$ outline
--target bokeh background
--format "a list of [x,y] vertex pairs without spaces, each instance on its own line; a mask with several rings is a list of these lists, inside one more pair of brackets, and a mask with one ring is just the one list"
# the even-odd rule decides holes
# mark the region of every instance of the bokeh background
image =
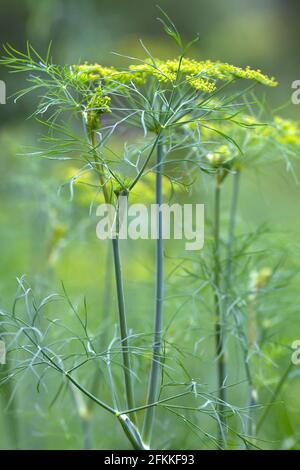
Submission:
[[[114,292],[105,292],[105,281],[109,271],[109,257],[105,268],[107,246],[96,240],[93,223],[89,221],[88,204],[81,193],[70,203],[67,192],[58,194],[58,187],[70,174],[66,165],[60,166],[23,155],[27,146],[36,145],[41,129],[29,118],[35,98],[27,98],[16,103],[10,100],[0,108],[0,307],[9,309],[15,297],[16,278],[24,275],[40,292],[59,290],[61,279],[75,302],[86,294],[93,326],[97,325],[106,296],[110,297],[109,310],[114,316]],[[28,39],[43,55],[51,39],[53,60],[58,63],[76,63],[84,60],[106,64],[124,64],[124,60],[111,52],[144,58],[144,52],[139,42],[140,37],[154,55],[166,58],[177,54],[173,44],[163,33],[157,18],[156,0],[86,0],[82,2],[71,0],[0,0],[0,43],[9,43],[22,51]],[[198,32],[200,40],[191,51],[192,57],[218,59],[240,65],[258,67],[279,80],[281,86],[266,92],[270,105],[280,109],[283,116],[298,119],[300,107],[291,104],[291,83],[299,78],[300,2],[291,0],[162,0],[158,3],[172,18],[185,39],[191,39]],[[67,395],[55,407],[50,407],[52,389],[37,394],[34,383],[26,379],[14,397],[18,423],[14,426],[12,413],[5,409],[6,398],[4,393],[0,413],[0,448],[12,447],[12,434],[17,433],[18,448],[81,448],[80,426]],[[265,168],[246,179],[242,194],[241,213],[246,226],[253,230],[261,223],[271,224],[278,233],[285,232],[278,250],[289,248],[293,254],[286,262],[296,268],[299,255],[299,205],[300,189],[291,175],[276,168]],[[126,267],[128,304],[137,328],[149,330],[151,325],[153,284],[152,245],[139,244]],[[274,448],[299,448],[300,396],[299,392],[300,380],[295,369],[293,378],[268,419],[264,446]],[[297,284],[292,284],[277,316],[291,312],[284,324],[287,347],[291,340],[300,338]],[[101,413],[95,418],[95,448],[120,448],[124,445],[122,433],[115,433],[114,424]],[[19,74],[10,74],[2,67],[0,71],[0,79],[6,82],[8,96],[24,86],[24,77]],[[197,443],[180,424],[174,431],[176,448],[197,447]],[[288,362],[290,356],[282,354],[270,380],[270,387],[279,379]],[[206,364],[203,380],[208,383],[210,364]],[[180,331],[173,331],[173,335],[180,340]],[[236,399],[241,402],[238,389]],[[169,427],[167,419],[162,426]]]

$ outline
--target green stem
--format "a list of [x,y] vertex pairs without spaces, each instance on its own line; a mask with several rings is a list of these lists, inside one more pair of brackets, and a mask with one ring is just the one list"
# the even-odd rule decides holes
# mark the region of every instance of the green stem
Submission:
[[64,375],[65,378],[87,397],[99,405],[100,407],[116,417],[117,417],[122,426],[124,430],[126,435],[135,449],[145,450],[146,448],[142,442],[140,434],[135,425],[127,415],[116,410],[95,396],[90,392],[73,377],[70,372],[66,371],[59,366],[39,345],[36,340],[31,337],[24,329],[23,332],[25,335],[35,346],[48,361],[50,366],[55,370]]
[[[126,404],[128,408],[132,409],[135,407],[134,392],[132,380],[130,354],[128,340],[128,333],[126,317],[125,300],[122,273],[119,240],[119,200],[117,200],[116,229],[116,237],[112,239],[113,254],[114,262],[116,288],[117,294],[118,314],[121,345],[123,364],[123,369],[125,386]],[[94,150],[95,161],[98,165],[99,170],[99,181],[103,191],[104,198],[106,203],[110,202],[111,196],[108,190],[107,185],[102,172],[103,168],[99,160],[96,149],[96,136],[95,132],[92,132],[91,140]],[[134,434],[140,435],[135,427],[136,421],[136,415],[132,414],[131,419],[126,419],[125,425],[122,419],[121,421],[122,427],[126,431],[126,435],[130,437],[132,430],[136,430]],[[135,438],[131,438],[132,444]]]
[[[222,323],[223,325],[223,341],[224,343],[227,326],[228,310],[230,303],[230,295],[231,287],[233,279],[233,248],[234,244],[237,209],[239,192],[240,180],[240,171],[241,170],[237,169],[233,177],[233,188],[232,192],[230,210],[228,231],[226,249],[225,279],[224,286],[225,300],[224,298],[223,313]],[[248,371],[247,377],[250,377],[250,371]],[[226,397],[226,390],[224,390],[225,399]]]
[[[130,409],[135,407],[131,368],[130,352],[129,348],[125,304],[123,283],[122,276],[121,262],[119,242],[119,214],[118,201],[117,203],[116,226],[116,236],[112,239],[113,253],[115,272],[115,277],[117,294],[118,312],[122,354],[123,362],[124,382],[125,380],[126,399],[127,407]],[[135,422],[135,416],[133,413],[132,417],[132,421]]]
[[216,347],[217,369],[218,393],[218,398],[217,411],[220,424],[219,429],[219,438],[225,447],[226,445],[226,423],[224,413],[225,413],[226,391],[225,385],[226,375],[226,363],[224,347],[224,333],[222,312],[220,294],[220,276],[221,272],[220,251],[220,203],[221,187],[217,176],[216,180],[215,191],[215,207],[214,212],[215,216],[214,225],[215,253],[214,278],[214,283],[215,293],[214,297],[215,307],[215,335]]
[[105,265],[106,266],[105,271],[105,279],[103,299],[103,315],[102,313],[104,328],[101,334],[100,343],[100,347],[106,348],[109,341],[107,340],[108,336],[109,328],[109,323],[111,308],[112,284],[112,273],[111,252],[111,248],[110,243],[107,249]]
[[[245,356],[245,360],[251,376],[249,380],[249,375],[247,375],[248,379],[249,388],[248,399],[249,407],[248,420],[247,433],[249,437],[255,436],[256,432],[256,413],[257,397],[257,393],[254,382],[251,372],[251,365],[249,359],[255,351],[256,339],[256,297],[257,291],[254,290],[251,295],[253,297],[250,301],[248,312],[248,349]],[[246,371],[247,374],[247,368]]]
[[149,450],[149,449],[143,442],[140,434],[139,431],[135,425],[131,420],[126,414],[119,414],[118,417],[120,423],[127,437],[135,450]]
[[83,445],[83,450],[91,450],[92,448],[91,422],[91,415],[89,411],[88,406],[85,402],[83,394],[79,390],[74,384],[70,383],[70,389],[74,399],[76,406],[79,418],[82,431]]
[[[158,212],[158,221],[156,247],[156,285],[155,300],[154,323],[154,332],[152,350],[152,358],[148,385],[147,406],[157,401],[159,388],[159,380],[161,369],[162,331],[163,333],[163,306],[164,284],[164,259],[162,230],[163,226],[162,213],[160,209]],[[162,179],[163,145],[160,138],[157,145],[156,202],[158,208],[163,203],[162,186]],[[155,407],[148,407],[145,412],[143,428],[143,440],[149,447],[151,439],[154,422],[155,412]]]
[[[1,388],[0,395],[1,401],[3,400],[2,407],[1,405],[3,415],[5,420],[5,428],[9,437],[9,447],[12,449],[17,449],[19,440],[18,429],[17,407],[16,398],[14,395],[14,383],[12,378],[0,386]],[[9,367],[6,363],[5,365],[0,365],[0,379],[5,378],[9,375]],[[7,408],[8,402],[10,402],[8,409]]]
[[[226,330],[226,319],[228,315],[228,309],[230,297],[230,287],[233,281],[234,283],[233,274],[233,268],[232,266],[233,262],[232,257],[233,253],[234,235],[236,223],[237,208],[240,183],[240,171],[238,168],[233,178],[233,189],[232,193],[230,215],[228,233],[225,278],[225,292],[224,317],[224,327]],[[256,413],[255,408],[257,404],[256,390],[254,384],[248,358],[248,350],[243,347],[243,351],[245,366],[245,371],[249,389],[248,396],[249,412],[247,422],[247,435],[250,437],[255,435],[256,431],[256,427],[255,423],[256,419]],[[240,335],[244,333],[240,331]],[[247,338],[243,335],[245,340]]]
[[83,438],[83,450],[91,450],[93,449],[92,440],[91,418],[92,417],[86,418],[88,419],[81,418],[81,423]]
[[[238,200],[240,183],[240,170],[237,169],[233,177],[233,188],[231,200],[230,216],[229,223],[227,243],[226,265],[225,272],[225,286],[224,291],[225,291],[224,314],[224,328],[226,331],[226,320],[228,316],[228,310],[230,298],[230,287],[234,281],[233,276],[233,248],[234,242],[236,221]],[[249,389],[248,395],[249,411],[247,422],[247,435],[252,437],[255,433],[255,406],[257,405],[256,392],[253,381],[248,359],[248,350],[243,347],[243,351],[245,366],[245,371]]]
[[273,393],[271,398],[270,403],[265,409],[257,424],[256,429],[257,434],[260,430],[270,410],[277,398],[283,386],[289,375],[289,374],[293,367],[293,363],[291,362],[287,368],[285,372],[279,381]]
[[240,171],[238,169],[233,177],[233,189],[231,201],[230,215],[228,232],[227,247],[226,261],[225,278],[225,307],[224,312],[225,318],[227,315],[227,310],[229,302],[229,295],[232,278],[233,271],[232,266],[233,262],[232,258],[233,252],[234,236],[236,221],[237,209],[239,190],[240,175]]
[[[109,322],[110,316],[111,307],[112,285],[112,267],[111,258],[112,254],[111,249],[111,245],[109,244],[106,256],[105,281],[104,285],[103,300],[103,309],[102,318],[103,328],[100,337],[99,342],[99,346],[102,351],[106,349],[108,345]],[[101,382],[100,375],[102,375],[102,371],[97,363],[97,369],[93,378],[93,381],[91,387],[92,394],[96,394],[98,389],[100,388]],[[90,413],[92,413],[94,402],[91,401],[88,407]],[[105,379],[102,377],[102,381]]]

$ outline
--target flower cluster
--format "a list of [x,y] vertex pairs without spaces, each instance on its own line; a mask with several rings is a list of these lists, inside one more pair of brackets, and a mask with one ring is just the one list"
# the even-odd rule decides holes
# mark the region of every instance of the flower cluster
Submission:
[[[211,167],[215,169],[219,168],[230,167],[240,168],[242,163],[240,148],[245,156],[251,156],[251,161],[257,160],[258,156],[263,153],[265,157],[270,154],[271,145],[275,145],[281,147],[284,151],[288,146],[291,151],[298,152],[300,145],[300,127],[298,122],[290,119],[285,119],[279,116],[269,119],[260,120],[251,115],[240,113],[234,116],[233,121],[229,119],[220,120],[208,125],[205,121],[197,120],[193,121],[191,114],[182,121],[184,131],[188,132],[197,130],[201,135],[203,145],[217,145],[217,148],[207,153],[206,157]],[[231,143],[226,142],[226,145],[222,145],[225,140],[226,136],[231,138]],[[227,148],[230,152],[230,157],[225,150]]]
[[229,145],[221,145],[213,152],[209,152],[206,156],[212,167],[217,168],[228,168],[230,165],[231,161],[233,157],[228,146]]
[[162,83],[170,83],[174,84],[177,80],[181,83],[181,78],[193,88],[210,94],[216,90],[216,82],[219,80],[228,82],[235,79],[242,79],[253,80],[264,85],[271,86],[276,86],[277,82],[273,79],[265,75],[259,70],[254,70],[249,67],[243,68],[220,62],[214,62],[209,60],[201,61],[185,58],[177,59],[163,61],[159,60],[151,61],[149,60],[139,64],[130,65],[127,71],[120,71],[113,67],[104,67],[98,64],[88,64],[78,65],[73,67],[74,72],[91,81],[104,79],[108,82],[116,82],[120,84],[128,83],[131,81],[137,84],[145,84],[148,77],[153,77]]
[[272,275],[272,271],[270,267],[265,267],[258,271],[252,271],[250,274],[250,287],[251,291],[256,291],[265,287],[269,281]]
[[274,137],[277,142],[283,145],[287,145],[300,146],[300,128],[297,122],[287,119],[285,119],[279,116],[275,116],[273,125],[271,128],[265,129],[265,135],[268,136]]
[[97,87],[87,104],[85,110],[84,115],[88,129],[92,130],[98,127],[100,115],[104,113],[111,112],[110,107],[110,102],[111,100],[109,96],[103,95],[101,87]]

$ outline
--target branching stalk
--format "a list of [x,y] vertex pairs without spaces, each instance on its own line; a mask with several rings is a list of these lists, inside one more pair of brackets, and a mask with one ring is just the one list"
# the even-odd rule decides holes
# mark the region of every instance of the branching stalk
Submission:
[[[3,411],[5,420],[5,428],[10,442],[9,444],[11,449],[17,449],[19,441],[18,430],[18,422],[16,406],[16,398],[14,392],[14,384],[11,379],[4,384],[1,384],[1,391],[0,396],[1,402],[1,407]],[[4,377],[9,375],[9,368],[7,364],[0,366],[0,380]]]
[[139,432],[132,420],[124,413],[120,412],[96,397],[90,392],[73,377],[70,372],[66,371],[50,357],[48,353],[43,349],[42,349],[33,337],[25,330],[23,332],[30,342],[36,346],[41,353],[43,357],[45,357],[52,368],[63,375],[70,383],[73,386],[80,392],[88,398],[97,404],[103,409],[118,418],[127,437],[135,449],[143,450],[147,449],[146,448],[143,443]]
[[214,229],[215,249],[214,276],[214,283],[215,293],[214,297],[215,307],[215,333],[216,349],[217,371],[218,393],[218,401],[217,410],[220,424],[219,431],[219,438],[225,447],[226,445],[226,425],[224,413],[225,413],[226,391],[225,387],[226,375],[226,363],[224,347],[224,336],[223,319],[220,295],[221,289],[220,277],[221,273],[220,248],[220,205],[221,185],[217,175],[215,187]]
[[[125,384],[126,404],[128,408],[135,408],[131,368],[130,354],[128,340],[128,333],[126,315],[124,291],[123,284],[121,262],[119,243],[119,202],[117,199],[116,228],[116,233],[115,238],[112,238],[112,242],[114,263],[116,288],[117,293],[118,315],[122,353],[124,380]],[[110,196],[103,173],[103,168],[95,150],[95,159],[99,167],[99,179],[103,192],[106,204],[110,202]],[[95,149],[96,143],[95,135],[93,132],[93,137],[92,144]],[[137,421],[134,413],[131,418],[134,423]]]
[[265,420],[269,413],[271,408],[274,404],[280,392],[290,373],[292,369],[294,364],[290,362],[283,375],[279,381],[271,397],[270,401],[268,405],[265,409],[258,422],[257,421],[256,429],[257,434],[260,430],[265,421]]
[[[125,379],[126,399],[127,407],[131,409],[135,407],[134,400],[134,395],[132,379],[131,366],[130,353],[128,339],[128,331],[127,326],[125,305],[124,292],[122,277],[121,261],[119,243],[119,212],[118,201],[117,203],[116,228],[116,236],[112,239],[115,274],[119,320],[119,324],[121,343],[123,361],[124,381]],[[135,421],[135,414],[132,415],[132,420]]]
[[[147,406],[157,401],[158,396],[161,367],[162,335],[163,329],[163,306],[164,284],[164,267],[163,236],[163,223],[161,210],[158,210],[157,221],[156,259],[156,284],[155,301],[154,324],[154,331],[152,351],[152,358],[149,378],[147,400]],[[162,179],[163,173],[162,169],[163,155],[163,145],[160,138],[157,145],[156,196],[156,201],[157,207],[160,207],[163,201],[162,186]],[[155,412],[155,407],[148,407],[145,411],[143,430],[143,437],[144,441],[148,446],[150,444],[154,422]]]
[[91,415],[89,411],[88,405],[85,401],[82,394],[75,385],[71,383],[70,388],[74,398],[76,405],[81,426],[83,438],[83,450],[91,450],[92,448],[91,422]]
[[227,311],[229,303],[230,286],[232,281],[233,271],[233,260],[232,258],[233,254],[233,250],[235,231],[237,210],[239,191],[240,174],[240,170],[237,169],[233,177],[233,190],[232,194],[231,203],[229,223],[227,243],[226,263],[225,274],[225,285],[224,289],[225,295],[225,305],[224,312],[225,320],[227,316]]
[[[224,315],[223,319],[224,325],[224,329],[226,332],[226,326],[228,314],[228,310],[230,303],[230,296],[231,286],[234,282],[233,253],[235,233],[237,210],[239,194],[240,180],[240,170],[236,168],[236,172],[233,176],[233,187],[232,191],[230,212],[226,251],[225,281],[224,290],[225,295],[224,308]],[[254,386],[248,358],[248,350],[243,347],[243,354],[245,366],[245,371],[249,389],[248,398],[249,410],[249,414],[247,418],[247,435],[252,436],[254,432],[254,421],[253,411],[256,405],[256,392]],[[240,333],[244,338],[246,340],[244,333],[239,326],[235,315],[236,325]]]

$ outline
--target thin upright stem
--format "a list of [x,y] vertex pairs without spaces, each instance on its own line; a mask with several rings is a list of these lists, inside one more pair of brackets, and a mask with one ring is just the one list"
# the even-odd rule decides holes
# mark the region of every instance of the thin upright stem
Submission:
[[[238,202],[240,182],[240,170],[237,169],[233,177],[233,188],[232,192],[229,225],[227,243],[226,265],[225,274],[225,286],[224,290],[225,294],[224,311],[224,328],[226,328],[226,321],[228,314],[228,310],[230,298],[230,287],[233,281],[234,283],[233,274],[233,250]],[[249,413],[247,421],[247,435],[252,437],[255,433],[255,408],[257,404],[256,390],[254,385],[248,358],[248,351],[244,350],[245,369],[249,390],[248,397],[249,409]]]
[[219,430],[219,438],[225,447],[226,445],[226,422],[224,414],[225,410],[226,394],[225,382],[226,380],[226,363],[224,347],[224,334],[222,308],[220,295],[221,291],[220,274],[221,276],[220,245],[220,205],[221,187],[217,176],[215,186],[214,231],[215,249],[214,272],[214,284],[215,292],[214,296],[215,308],[215,333],[216,349],[217,371],[218,393],[218,398],[217,411],[220,425]]
[[[258,290],[254,289],[251,296],[248,312],[248,350],[246,360],[251,373],[251,365],[249,359],[255,352],[256,348],[257,335],[256,330],[257,329],[256,322],[256,305],[257,291]],[[257,391],[251,374],[251,382],[248,378],[249,391],[248,395],[249,409],[248,420],[247,433],[250,438],[256,434],[256,417],[257,395]]]
[[[235,235],[235,231],[237,211],[239,191],[240,173],[239,169],[237,169],[233,177],[233,186],[231,200],[229,220],[226,250],[225,275],[224,278],[224,299],[222,315],[222,335],[223,349],[226,338],[228,311],[230,304],[230,297],[231,287],[233,279],[233,252]],[[226,371],[226,362],[224,357],[224,370],[223,372],[225,377]],[[226,400],[226,390],[224,387],[223,394],[225,402]],[[223,351],[224,356],[226,351]]]
[[[147,400],[147,405],[157,402],[159,388],[161,365],[162,340],[163,326],[163,307],[164,285],[164,268],[163,233],[163,225],[162,214],[160,207],[163,201],[162,186],[162,180],[163,172],[162,168],[163,156],[163,145],[160,138],[157,145],[156,196],[156,204],[158,208],[157,221],[156,259],[156,285],[155,300],[154,323],[154,330],[152,352],[152,358],[149,378]],[[151,439],[154,422],[155,412],[155,407],[148,407],[145,412],[143,428],[143,437],[145,444],[149,446]]]
[[[229,225],[227,243],[226,265],[225,274],[225,286],[224,290],[225,294],[224,311],[224,328],[226,328],[226,322],[228,314],[228,310],[230,299],[230,287],[233,282],[234,284],[233,267],[233,248],[235,235],[235,231],[237,211],[239,193],[240,179],[240,171],[238,168],[233,177],[233,188],[232,192]],[[256,423],[255,410],[257,403],[257,395],[249,363],[249,356],[248,351],[244,346],[243,350],[245,367],[245,371],[249,389],[248,394],[248,399],[249,413],[247,419],[247,436],[253,436],[256,432]],[[252,305],[251,308],[254,310],[256,306]],[[250,313],[256,314],[254,311]],[[243,334],[241,330],[239,334]]]
[[247,433],[248,437],[252,437],[256,432],[256,411],[255,409],[257,405],[257,397],[256,388],[255,388],[249,361],[248,349],[244,348],[243,350],[245,369],[248,385],[248,401],[249,411],[247,419]]
[[[116,288],[117,292],[118,314],[121,343],[124,376],[127,408],[135,408],[134,396],[134,392],[132,380],[132,374],[129,345],[128,340],[128,333],[126,316],[124,292],[121,263],[119,240],[119,212],[118,201],[117,203],[116,226],[116,236],[112,239],[113,253],[115,272]],[[135,421],[135,415],[133,414],[131,418],[134,423]]]
[[225,303],[224,316],[227,316],[227,310],[229,303],[229,299],[230,287],[232,279],[233,271],[233,258],[232,260],[235,232],[236,220],[238,200],[239,192],[240,172],[241,171],[237,170],[233,177],[233,188],[231,200],[230,214],[228,231],[227,246],[226,260],[225,277],[225,284],[224,288],[225,296]]
[[[123,364],[123,369],[125,388],[126,404],[128,408],[135,408],[134,392],[132,380],[132,374],[128,336],[124,291],[122,274],[121,261],[119,242],[119,200],[117,200],[116,223],[116,233],[115,238],[112,238],[112,243],[116,286],[118,310],[118,317],[121,343],[121,347]],[[103,173],[103,166],[99,160],[96,150],[95,151],[95,161],[97,164],[99,171],[99,179],[103,192],[104,198],[106,203],[110,203],[110,196]],[[94,148],[96,148],[96,138],[95,133],[92,133],[92,140],[91,142]],[[135,424],[136,422],[136,415],[132,414],[131,421]]]
[[[18,427],[17,400],[14,391],[14,383],[11,379],[2,384],[1,385],[1,393],[0,397],[1,401],[1,408],[3,412],[5,421],[5,426],[6,434],[9,439],[9,448],[13,449],[17,449],[19,444]],[[0,379],[7,377],[10,373],[9,369],[8,364],[0,365]]]
[[265,409],[258,422],[256,426],[256,432],[258,433],[260,430],[265,420],[269,413],[271,408],[274,404],[280,392],[290,373],[292,369],[294,364],[290,362],[283,375],[279,381],[273,393],[270,401],[268,405]]
[[89,411],[88,405],[85,401],[82,394],[74,384],[70,383],[70,389],[73,395],[81,425],[83,440],[83,450],[92,450],[92,443],[91,422],[91,415]]
[[127,415],[122,413],[118,415],[118,419],[127,437],[135,450],[150,450],[145,446],[143,442],[139,431],[135,425]]
[[101,334],[100,345],[106,348],[108,343],[107,335],[109,330],[109,322],[111,310],[112,283],[112,271],[111,254],[112,256],[111,249],[111,245],[109,244],[106,255],[105,264],[105,279],[103,299],[103,316],[104,328]]

